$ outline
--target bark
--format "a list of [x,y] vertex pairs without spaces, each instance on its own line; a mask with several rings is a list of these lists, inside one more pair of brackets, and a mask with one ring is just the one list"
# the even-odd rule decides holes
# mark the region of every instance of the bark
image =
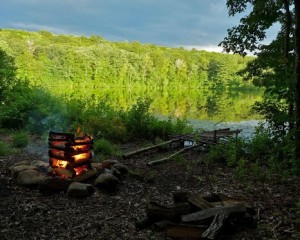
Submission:
[[189,222],[193,222],[204,221],[208,220],[213,217],[217,214],[221,212],[225,212],[229,214],[227,215],[234,214],[245,214],[246,212],[246,207],[241,204],[235,204],[237,205],[232,205],[219,207],[206,209],[196,212],[190,213],[192,214],[183,215],[181,218],[182,222],[188,223]]
[[203,239],[202,235],[205,230],[205,228],[204,227],[195,225],[196,226],[191,225],[177,224],[179,225],[174,225],[167,228],[166,232],[167,236],[172,238],[179,239]]
[[180,219],[181,215],[187,214],[191,212],[191,207],[189,203],[181,203],[166,207],[154,202],[150,202],[147,206],[146,211],[147,216],[149,219],[153,219],[158,221],[165,220],[176,220]]
[[[286,79],[289,83],[289,90],[291,98],[294,95],[292,90],[293,86],[293,79],[291,83],[290,84],[291,78],[289,71],[290,64],[289,63],[289,53],[291,49],[290,48],[290,37],[292,22],[292,18],[290,10],[289,0],[284,0],[285,16],[286,14],[285,25],[285,44],[284,55],[286,62],[285,70],[286,74]],[[290,129],[294,129],[295,125],[294,124],[294,100],[293,98],[289,100],[288,117],[289,115],[289,127]]]
[[300,1],[298,0],[294,0],[295,10],[295,17],[296,21],[295,28],[295,74],[296,96],[296,128],[295,135],[296,147],[295,149],[296,151],[295,156],[296,154],[297,166],[299,170],[300,168]]
[[215,216],[212,222],[209,227],[205,231],[202,235],[203,238],[208,239],[215,239],[221,230],[224,226],[225,222],[229,216],[228,212],[224,211],[222,211],[215,215]]

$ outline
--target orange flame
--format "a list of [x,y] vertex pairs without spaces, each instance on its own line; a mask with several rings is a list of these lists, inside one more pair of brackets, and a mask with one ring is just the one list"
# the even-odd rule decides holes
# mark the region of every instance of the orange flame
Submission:
[[88,166],[84,165],[76,168],[74,168],[74,170],[77,176],[78,175],[82,173],[82,172],[87,171],[87,167]]
[[72,149],[75,151],[85,151],[89,150],[89,146],[87,145],[75,145],[77,146],[72,146]]
[[84,160],[85,160],[90,157],[90,153],[88,151],[87,153],[83,153],[75,155],[73,157],[76,163],[81,161]]
[[52,159],[52,166],[55,167],[66,168],[68,163],[68,161],[53,159],[52,157],[51,161]]
[[76,138],[75,143],[87,143],[91,142],[91,137],[88,136],[83,138],[77,139]]

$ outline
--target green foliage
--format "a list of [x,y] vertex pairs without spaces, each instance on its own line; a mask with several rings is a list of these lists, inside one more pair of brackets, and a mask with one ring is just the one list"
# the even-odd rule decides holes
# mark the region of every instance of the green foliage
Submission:
[[246,140],[242,138],[231,138],[227,140],[229,141],[224,141],[212,147],[209,152],[208,159],[209,163],[224,163],[232,167],[236,167],[241,157],[245,155],[247,150],[247,144],[248,144],[247,140]]
[[244,58],[237,56],[193,50],[189,51],[182,48],[168,48],[134,42],[130,43],[119,43],[106,41],[99,36],[83,37],[63,35],[54,35],[45,31],[35,32],[29,32],[17,30],[1,30],[0,35],[0,46],[12,55],[16,60],[18,78],[28,79],[32,85],[37,85],[50,88],[54,86],[72,84],[77,83],[91,88],[108,86],[137,88],[148,87],[160,89],[167,87],[179,87],[184,86],[189,88],[208,87],[215,87],[217,83],[226,88],[232,88],[244,85],[241,77],[236,75],[237,71],[243,69],[248,61],[253,58]]
[[149,108],[151,103],[151,101],[147,99],[145,100],[140,99],[129,111],[125,112],[124,117],[125,124],[128,130],[128,133],[132,136],[138,138],[152,138],[151,133],[151,127],[153,126],[153,122],[156,120],[153,115],[152,116],[149,112]]
[[105,139],[99,139],[95,141],[93,147],[94,151],[97,156],[100,156],[101,160],[102,159],[112,156],[115,156],[117,151],[116,147],[109,141]]
[[63,102],[41,89],[29,86],[28,82],[24,81],[16,80],[16,84],[10,91],[6,92],[3,104],[0,108],[1,109],[0,116],[0,125],[2,128],[17,129],[23,129],[26,127],[30,132],[37,133],[42,133],[51,128],[62,128],[66,124],[64,120],[64,109]]
[[3,51],[0,46],[0,99],[3,99],[4,95],[4,92],[9,90],[13,85],[13,83],[16,78],[16,69],[13,57],[9,56],[5,51]]
[[151,101],[147,99],[145,100],[140,99],[131,109],[123,114],[125,125],[128,131],[129,136],[137,138],[142,138],[154,140],[157,137],[164,139],[173,134],[179,134],[193,131],[192,128],[188,126],[188,122],[186,120],[178,119],[174,122],[170,117],[168,120],[159,120],[155,117],[149,112]]
[[0,142],[0,156],[4,156],[10,154],[11,152],[11,150],[7,144],[1,141]]
[[265,178],[267,173],[275,173],[284,176],[287,174],[293,174],[297,173],[297,165],[295,160],[293,157],[294,142],[291,140],[289,135],[283,137],[282,135],[276,135],[268,128],[261,125],[257,130],[252,139],[239,138],[220,143],[210,149],[208,157],[208,164],[220,162],[236,169],[236,176],[240,178],[246,173],[252,174],[261,180]]
[[[233,16],[242,12],[248,13],[240,21],[238,25],[228,29],[228,36],[220,43],[227,52],[233,52],[242,55],[246,55],[248,51],[256,52],[257,57],[252,61],[248,63],[246,68],[241,72],[246,79],[252,80],[255,85],[265,88],[264,100],[260,103],[256,104],[255,109],[267,119],[268,127],[272,130],[272,134],[268,136],[264,133],[257,141],[262,141],[261,145],[253,141],[252,148],[254,157],[258,158],[256,153],[261,151],[262,146],[266,147],[266,152],[263,156],[260,165],[264,162],[273,169],[292,171],[298,168],[299,173],[300,148],[298,118],[299,120],[299,102],[296,96],[300,94],[296,85],[299,84],[299,69],[297,64],[297,50],[299,50],[298,35],[297,31],[299,22],[295,21],[299,18],[298,8],[294,6],[299,1],[283,1],[279,0],[269,1],[254,1],[246,0],[241,1],[227,0],[227,6],[229,10],[229,14]],[[266,30],[275,25],[281,25],[275,39],[268,44],[264,44],[263,41],[266,37]],[[294,154],[298,159],[298,167],[295,167],[296,163],[292,156]],[[268,149],[272,151],[270,154]]]
[[18,148],[22,148],[27,146],[29,142],[29,136],[27,132],[23,130],[18,130],[20,131],[15,131],[12,136],[12,146]]

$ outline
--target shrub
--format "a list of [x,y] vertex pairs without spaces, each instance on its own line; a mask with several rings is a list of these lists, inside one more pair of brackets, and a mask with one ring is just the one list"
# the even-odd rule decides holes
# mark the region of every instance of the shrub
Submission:
[[0,141],[0,156],[4,156],[10,154],[12,151],[11,150],[6,143]]
[[64,110],[63,104],[61,100],[57,99],[44,90],[30,87],[28,81],[18,81],[18,83],[11,91],[7,92],[5,96],[4,103],[1,107],[0,116],[0,126],[4,128],[13,129],[22,129],[27,128],[30,132],[37,133],[42,133],[46,131],[50,128],[57,128],[58,126],[61,128],[68,125],[65,121]]
[[12,146],[18,148],[22,148],[27,146],[29,142],[29,136],[27,132],[23,131],[19,131],[15,132],[12,136]]
[[138,138],[153,138],[152,129],[152,128],[157,120],[154,116],[149,113],[149,108],[151,103],[150,99],[144,100],[139,99],[137,103],[133,105],[131,109],[123,114],[124,122],[129,134],[133,137]]
[[222,162],[232,167],[236,167],[237,174],[240,178],[243,172],[245,174],[244,167],[250,173],[261,179],[264,179],[268,173],[278,173],[283,176],[287,174],[296,174],[298,173],[296,161],[293,156],[294,148],[294,140],[288,135],[279,135],[273,132],[268,128],[264,128],[263,126],[259,126],[255,134],[252,139],[245,139],[241,138],[233,139],[229,141],[217,144],[218,145],[212,147],[208,155],[208,163],[217,162]]
[[149,111],[151,100],[148,99],[144,100],[140,99],[128,112],[122,113],[125,125],[127,129],[129,137],[149,139],[152,140],[158,137],[165,139],[170,135],[175,134],[179,134],[193,131],[192,128],[188,126],[187,120],[176,119],[175,123],[170,117],[168,120],[160,120],[153,116]]
[[112,143],[105,139],[99,139],[94,142],[94,146],[93,146],[95,154],[98,155],[102,155],[101,158],[106,158],[115,155],[117,151],[115,146]]

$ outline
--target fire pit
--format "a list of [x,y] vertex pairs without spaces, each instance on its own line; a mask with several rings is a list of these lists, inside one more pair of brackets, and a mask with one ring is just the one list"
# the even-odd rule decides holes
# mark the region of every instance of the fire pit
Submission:
[[50,158],[49,163],[53,169],[52,174],[70,178],[72,178],[83,173],[84,172],[90,170],[91,168],[93,141],[92,137],[86,134],[81,134],[78,136],[74,134],[70,133],[63,133],[50,131],[48,140],[49,142],[49,156]]

